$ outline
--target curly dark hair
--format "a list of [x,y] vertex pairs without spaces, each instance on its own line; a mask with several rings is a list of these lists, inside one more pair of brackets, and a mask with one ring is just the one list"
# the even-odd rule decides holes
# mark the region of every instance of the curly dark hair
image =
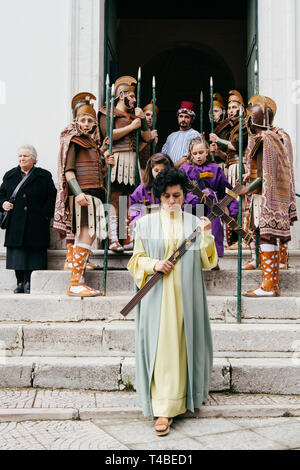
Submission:
[[159,173],[154,181],[153,186],[154,196],[160,200],[162,194],[165,193],[167,187],[170,186],[180,185],[185,196],[187,192],[187,187],[189,180],[185,173],[174,167],[164,169],[164,170]]

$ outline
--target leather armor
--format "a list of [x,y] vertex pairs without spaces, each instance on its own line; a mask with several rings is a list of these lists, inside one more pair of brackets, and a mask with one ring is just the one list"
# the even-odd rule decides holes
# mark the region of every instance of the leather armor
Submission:
[[81,136],[72,138],[72,142],[77,143],[79,147],[76,157],[76,177],[79,185],[81,189],[94,189],[103,188],[104,173],[104,169],[101,160],[101,156],[97,146],[91,139]]
[[[136,130],[119,139],[114,141],[113,144],[113,153],[129,151],[135,152],[136,148]],[[127,113],[121,111],[115,108],[114,121],[114,129],[120,129],[129,125],[136,118],[135,114]],[[102,108],[100,111],[101,115],[100,120],[100,126],[101,130],[102,138],[105,138],[107,134],[106,125],[106,108]]]

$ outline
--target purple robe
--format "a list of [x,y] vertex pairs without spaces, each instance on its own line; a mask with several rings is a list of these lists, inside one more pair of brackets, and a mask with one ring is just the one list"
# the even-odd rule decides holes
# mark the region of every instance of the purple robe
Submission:
[[[160,202],[158,198],[155,198],[151,187],[147,188],[145,186],[142,182],[129,197],[129,213],[130,223],[133,227],[135,224],[137,219],[144,215],[148,213],[150,206],[159,206]],[[184,203],[184,209],[191,213],[195,210],[196,206],[199,202],[199,198],[191,193],[187,193]]]
[[[223,171],[218,164],[211,162],[206,162],[202,165],[184,163],[179,169],[184,172],[191,181],[202,181],[205,189],[200,186],[202,190],[207,196],[211,196],[214,202],[218,202],[226,196],[226,188],[232,189],[231,185],[228,181]],[[212,222],[212,233],[215,238],[215,242],[219,258],[224,256],[224,252],[223,237],[224,239],[223,229],[220,218],[215,218]],[[236,217],[238,213],[238,203],[235,199],[228,206],[229,215],[232,217]],[[209,208],[205,205],[205,215],[208,215],[210,212]],[[208,173],[207,176],[203,174]],[[200,176],[202,173],[203,177]]]

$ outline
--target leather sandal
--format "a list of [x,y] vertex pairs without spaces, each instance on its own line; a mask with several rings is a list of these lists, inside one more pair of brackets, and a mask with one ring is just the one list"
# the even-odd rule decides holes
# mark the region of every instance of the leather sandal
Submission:
[[117,241],[112,241],[109,246],[109,250],[111,250],[117,252],[123,252],[124,250],[123,246],[119,243],[119,241],[115,240]]
[[168,434],[170,430],[170,427],[173,422],[173,418],[159,417],[155,423],[154,430],[155,428],[155,433],[159,436],[163,436]]

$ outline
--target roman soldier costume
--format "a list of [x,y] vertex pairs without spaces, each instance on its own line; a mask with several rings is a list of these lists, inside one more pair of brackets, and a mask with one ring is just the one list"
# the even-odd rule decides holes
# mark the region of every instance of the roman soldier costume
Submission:
[[[123,236],[118,223],[122,214],[119,214],[119,200],[120,196],[124,196],[128,197],[134,189],[135,182],[136,160],[136,130],[129,132],[117,140],[113,140],[113,152],[115,159],[115,165],[112,169],[111,176],[111,208],[109,220],[109,236],[110,240],[109,249],[119,252],[127,250],[133,249],[133,234],[129,222],[128,209],[125,215],[126,220],[123,229]],[[121,129],[131,124],[136,118],[134,108],[127,107],[126,112],[115,106],[114,111],[114,129]],[[121,92],[135,92],[135,88],[137,80],[130,76],[123,76],[118,78],[115,84],[115,99],[118,100]],[[102,107],[99,112],[99,118],[101,133],[104,138],[107,135],[106,122],[106,107]],[[145,131],[149,129],[145,118],[143,119],[141,129]],[[119,238],[123,240],[123,246],[119,243]]]
[[[218,139],[228,140],[228,130],[226,125],[225,129],[222,125],[226,119],[226,111],[223,98],[220,93],[213,93],[213,109],[217,108],[220,113],[220,117],[216,120],[214,117],[215,129],[215,134],[220,138]],[[215,155],[215,160],[220,166],[224,171],[225,167],[225,163],[227,158],[227,154],[220,149],[219,150],[218,155]]]
[[[79,235],[82,227],[88,226],[88,232],[91,237],[96,236],[100,240],[106,239],[106,231],[105,215],[103,207],[105,192],[103,182],[107,170],[107,166],[100,147],[100,137],[96,125],[89,134],[84,133],[76,120],[82,115],[88,115],[96,119],[96,113],[90,101],[97,98],[89,93],[79,93],[72,99],[72,105],[74,121],[61,134],[60,140],[61,144],[58,165],[58,188],[53,228],[59,233],[61,238],[66,238],[67,244],[67,255],[64,269],[72,269],[71,281],[67,293],[73,296],[93,296],[101,294],[94,289],[89,288],[85,283],[84,276],[86,270],[96,268],[93,264],[88,262],[90,250],[77,245],[73,246],[75,237]],[[81,193],[85,193],[89,201],[89,207],[79,206],[74,199]],[[65,175],[69,171],[73,171],[76,177],[67,182]]]
[[[224,171],[230,184],[234,187],[239,176],[239,131],[240,133],[239,124],[239,108],[234,117],[228,118],[218,124],[215,129],[215,133],[218,137],[217,144],[219,148],[218,157],[225,161],[225,166]],[[237,249],[237,234],[231,230],[230,227],[226,226],[226,240],[228,247],[227,249]],[[229,92],[228,105],[233,102],[244,107],[244,102],[240,93],[236,90],[232,90]],[[243,127],[243,152],[245,153],[248,141],[248,134],[245,120]],[[235,149],[230,148],[229,143],[230,145]],[[245,164],[244,155],[243,160]]]
[[[260,241],[262,280],[262,285],[258,288],[243,294],[249,297],[258,297],[279,296],[279,269],[287,269],[287,243],[291,240],[290,228],[297,219],[296,209],[294,175],[293,170],[293,152],[290,137],[284,130],[273,126],[273,121],[276,111],[276,104],[271,98],[255,94],[249,101],[248,116],[248,124],[249,142],[247,150],[247,163],[250,170],[250,184],[247,188],[252,194],[250,202],[250,226],[260,230]],[[254,267],[253,259],[249,262]],[[279,247],[276,241],[279,240]]]
[[[141,142],[139,156],[139,160],[141,176],[141,180],[143,180],[143,177],[146,166],[147,163],[152,154],[152,142],[142,143]],[[153,112],[153,104],[151,99],[151,102],[144,107],[143,110],[145,112],[149,111]],[[156,112],[156,116],[158,115],[159,111],[158,107],[156,105],[155,108]],[[152,126],[151,129],[152,131]]]

